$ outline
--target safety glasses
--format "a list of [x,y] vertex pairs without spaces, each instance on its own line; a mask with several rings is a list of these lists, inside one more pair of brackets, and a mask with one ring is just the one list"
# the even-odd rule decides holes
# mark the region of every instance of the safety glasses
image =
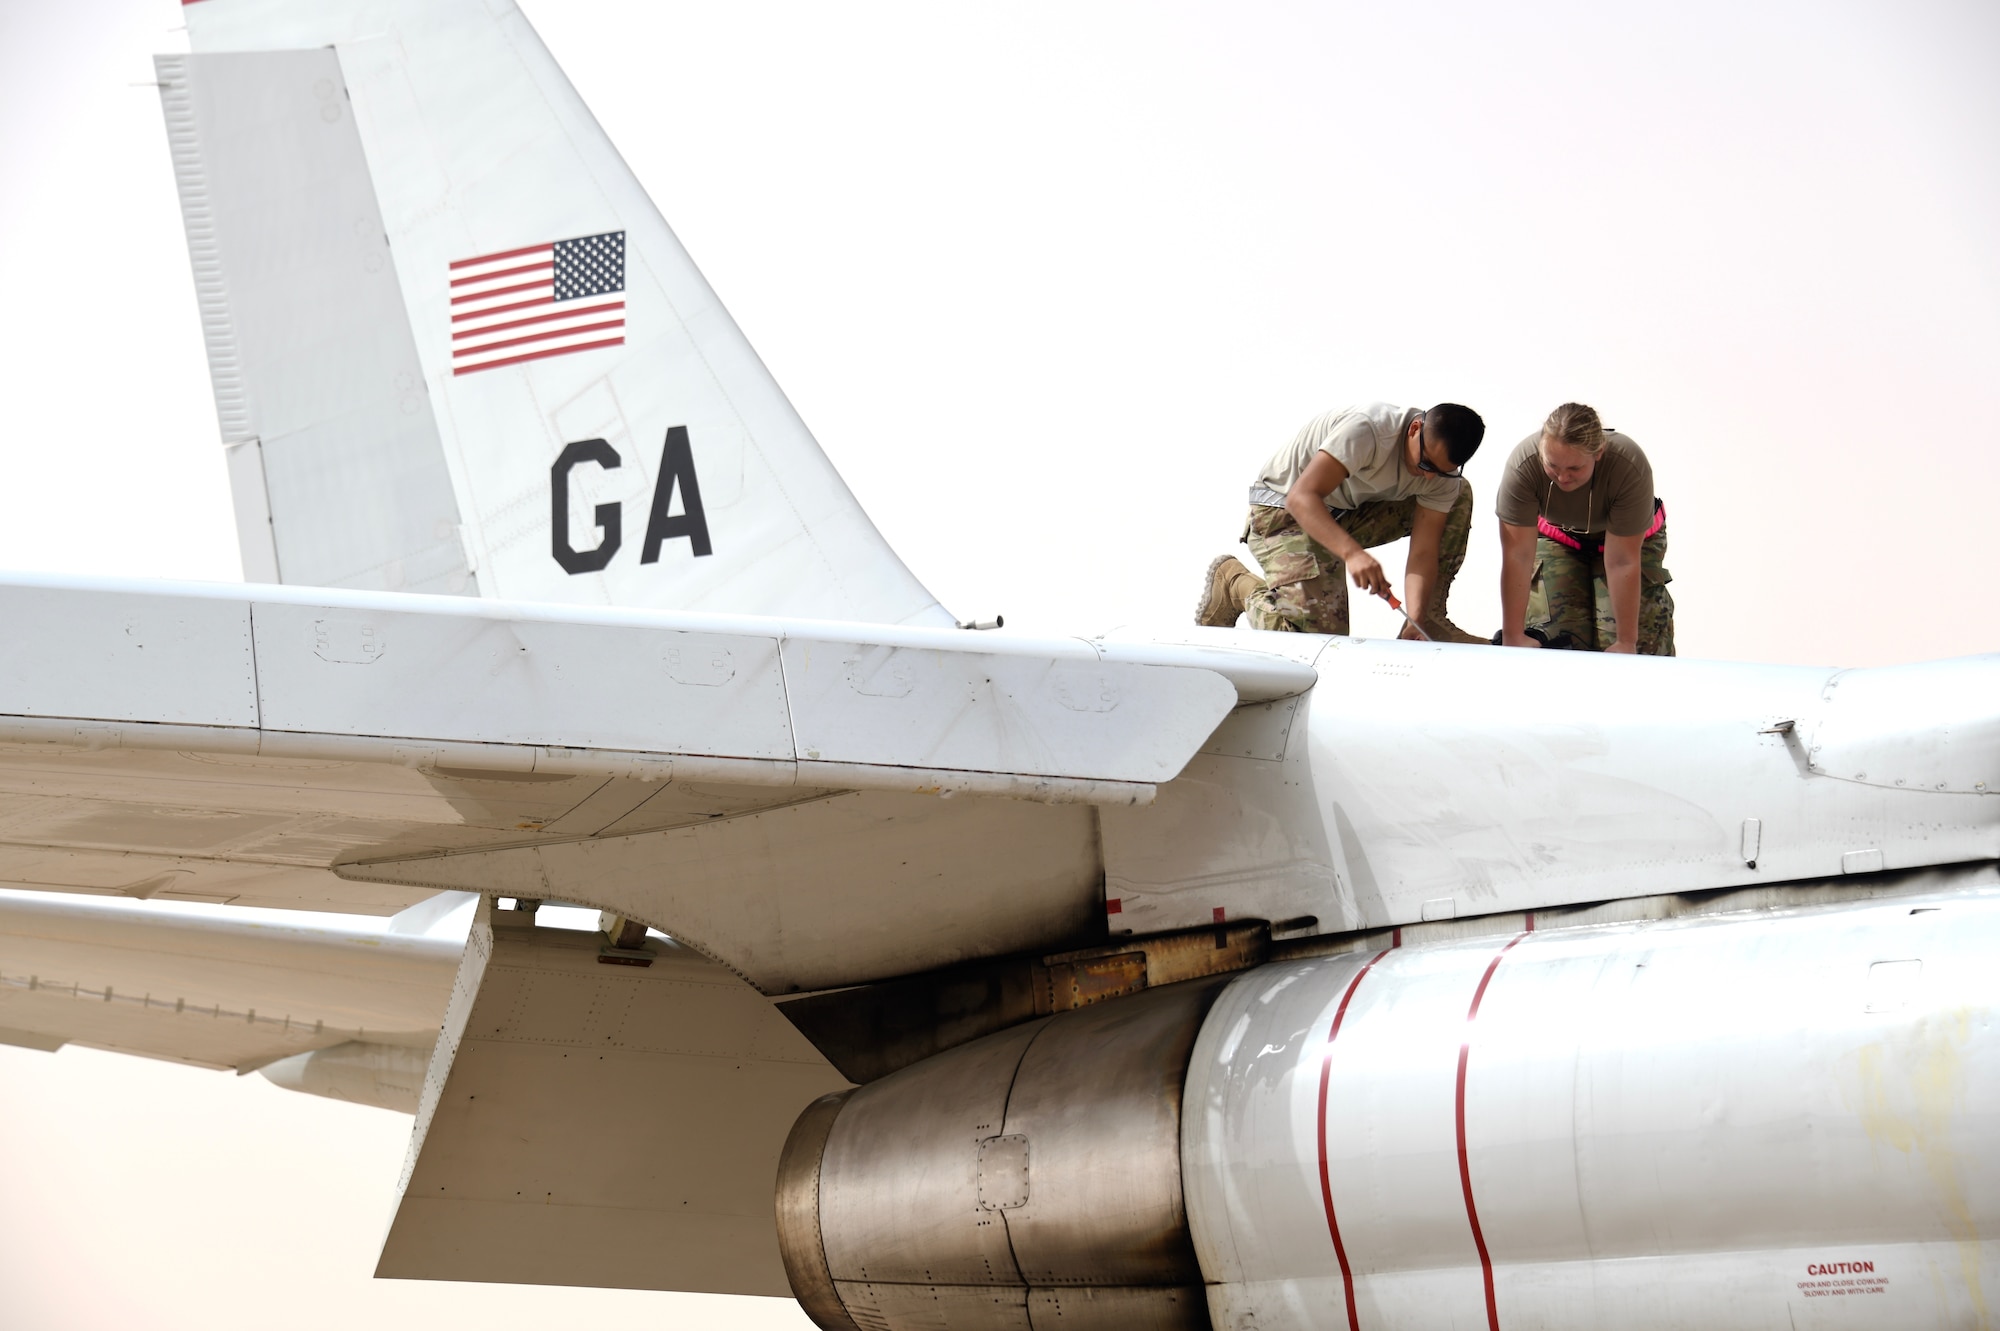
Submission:
[[1420,471],[1448,479],[1458,479],[1463,477],[1463,466],[1453,471],[1443,471],[1431,463],[1426,455],[1427,437],[1425,426],[1420,421],[1419,430],[1419,455],[1417,465]]

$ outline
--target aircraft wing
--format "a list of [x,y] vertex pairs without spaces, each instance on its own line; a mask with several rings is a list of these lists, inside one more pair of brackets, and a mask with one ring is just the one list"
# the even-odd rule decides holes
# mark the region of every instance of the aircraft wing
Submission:
[[303,921],[291,927],[259,921],[162,915],[133,903],[12,892],[0,894],[0,1042],[51,1051],[69,1043],[241,1072],[259,1070],[287,1058],[354,1042],[406,1050],[420,1069],[432,1046],[460,955],[456,941],[341,930]]
[[[113,895],[392,914],[431,893],[355,866],[681,830],[702,844],[742,817],[790,809],[791,819],[760,823],[754,840],[768,855],[865,854],[872,827],[893,841],[921,822],[973,859],[1030,825],[1076,826],[1069,804],[1141,804],[1184,766],[1241,698],[1283,697],[1311,685],[1310,668],[1253,653],[1201,648],[1110,649],[1075,639],[1032,640],[966,632],[495,603],[447,597],[43,578],[0,584],[0,612],[11,629],[0,649],[0,885]],[[1058,856],[1093,860],[1096,848],[1069,845]],[[1049,875],[1026,848],[1014,867]],[[940,802],[953,795],[1015,798]]]
[[[1102,930],[1104,877],[1094,804],[1141,805],[1188,763],[1241,701],[1300,693],[1316,676],[1295,661],[1223,648],[1119,646],[966,632],[526,605],[385,593],[16,579],[0,586],[0,886],[390,914],[433,893],[425,878],[481,852],[605,854],[599,906],[617,909],[632,876],[676,889],[652,923],[680,941],[638,956],[605,954],[601,937],[495,927],[489,899],[466,956],[411,953],[404,940],[288,939],[210,920],[185,930],[65,903],[0,908],[0,1039],[47,1048],[69,1041],[269,1074],[282,1085],[418,1112],[405,1200],[383,1259],[384,1273],[783,1293],[768,1188],[784,1133],[804,1103],[847,1084],[765,996],[919,971],[980,955],[1071,945]],[[577,1164],[576,1140],[621,1140],[633,1153],[598,1170]],[[513,869],[479,884],[489,896],[542,897],[543,885]],[[548,1206],[516,1206],[530,1180],[545,1181]],[[313,966],[326,967],[325,993],[300,994]]]

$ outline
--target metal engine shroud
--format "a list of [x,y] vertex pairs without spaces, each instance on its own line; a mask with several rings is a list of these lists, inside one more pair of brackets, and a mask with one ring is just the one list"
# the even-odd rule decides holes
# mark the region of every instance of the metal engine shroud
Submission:
[[854,1091],[820,1099],[801,1116],[784,1149],[777,1187],[780,1242],[791,1284],[808,1314],[829,1331],[921,1325],[1024,1328],[1059,1321],[1064,1328],[1166,1331],[1208,1327],[1208,1313],[1181,1190],[1180,1107],[1188,1062],[1200,1025],[1227,977],[1176,985],[1047,1017],[944,1052]]

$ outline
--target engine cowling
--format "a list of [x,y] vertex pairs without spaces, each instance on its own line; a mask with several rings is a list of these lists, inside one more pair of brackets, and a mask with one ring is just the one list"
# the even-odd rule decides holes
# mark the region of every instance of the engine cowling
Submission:
[[1523,916],[1460,923],[1417,945],[1281,961],[1218,980],[1171,985],[990,1035],[813,1106],[794,1129],[780,1172],[780,1239],[794,1288],[820,1326],[855,1331],[1225,1326],[1229,1331],[1422,1331],[1441,1325],[1544,1328],[1985,1325],[2000,1269],[2000,972],[2000,892],[1992,865],[1854,885],[1843,900],[1675,917],[1536,930]]
[[1150,1328],[1178,1331],[1209,1326],[1202,1277],[1189,1233],[1181,1185],[1180,1109],[1186,1069],[1197,1034],[1223,980],[1185,983],[1042,1019],[945,1052],[855,1091],[819,1100],[803,1114],[786,1145],[778,1180],[779,1239],[793,1287],[809,1315],[828,1331],[907,1326],[1022,1328],[1059,1323],[1066,1328]]

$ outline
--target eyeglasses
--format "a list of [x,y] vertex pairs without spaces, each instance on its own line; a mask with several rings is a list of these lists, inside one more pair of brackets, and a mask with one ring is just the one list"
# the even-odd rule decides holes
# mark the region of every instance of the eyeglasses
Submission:
[[1463,467],[1448,472],[1440,469],[1431,463],[1425,454],[1427,443],[1427,437],[1425,425],[1420,422],[1419,451],[1417,466],[1421,471],[1447,479],[1459,479],[1463,477]]

